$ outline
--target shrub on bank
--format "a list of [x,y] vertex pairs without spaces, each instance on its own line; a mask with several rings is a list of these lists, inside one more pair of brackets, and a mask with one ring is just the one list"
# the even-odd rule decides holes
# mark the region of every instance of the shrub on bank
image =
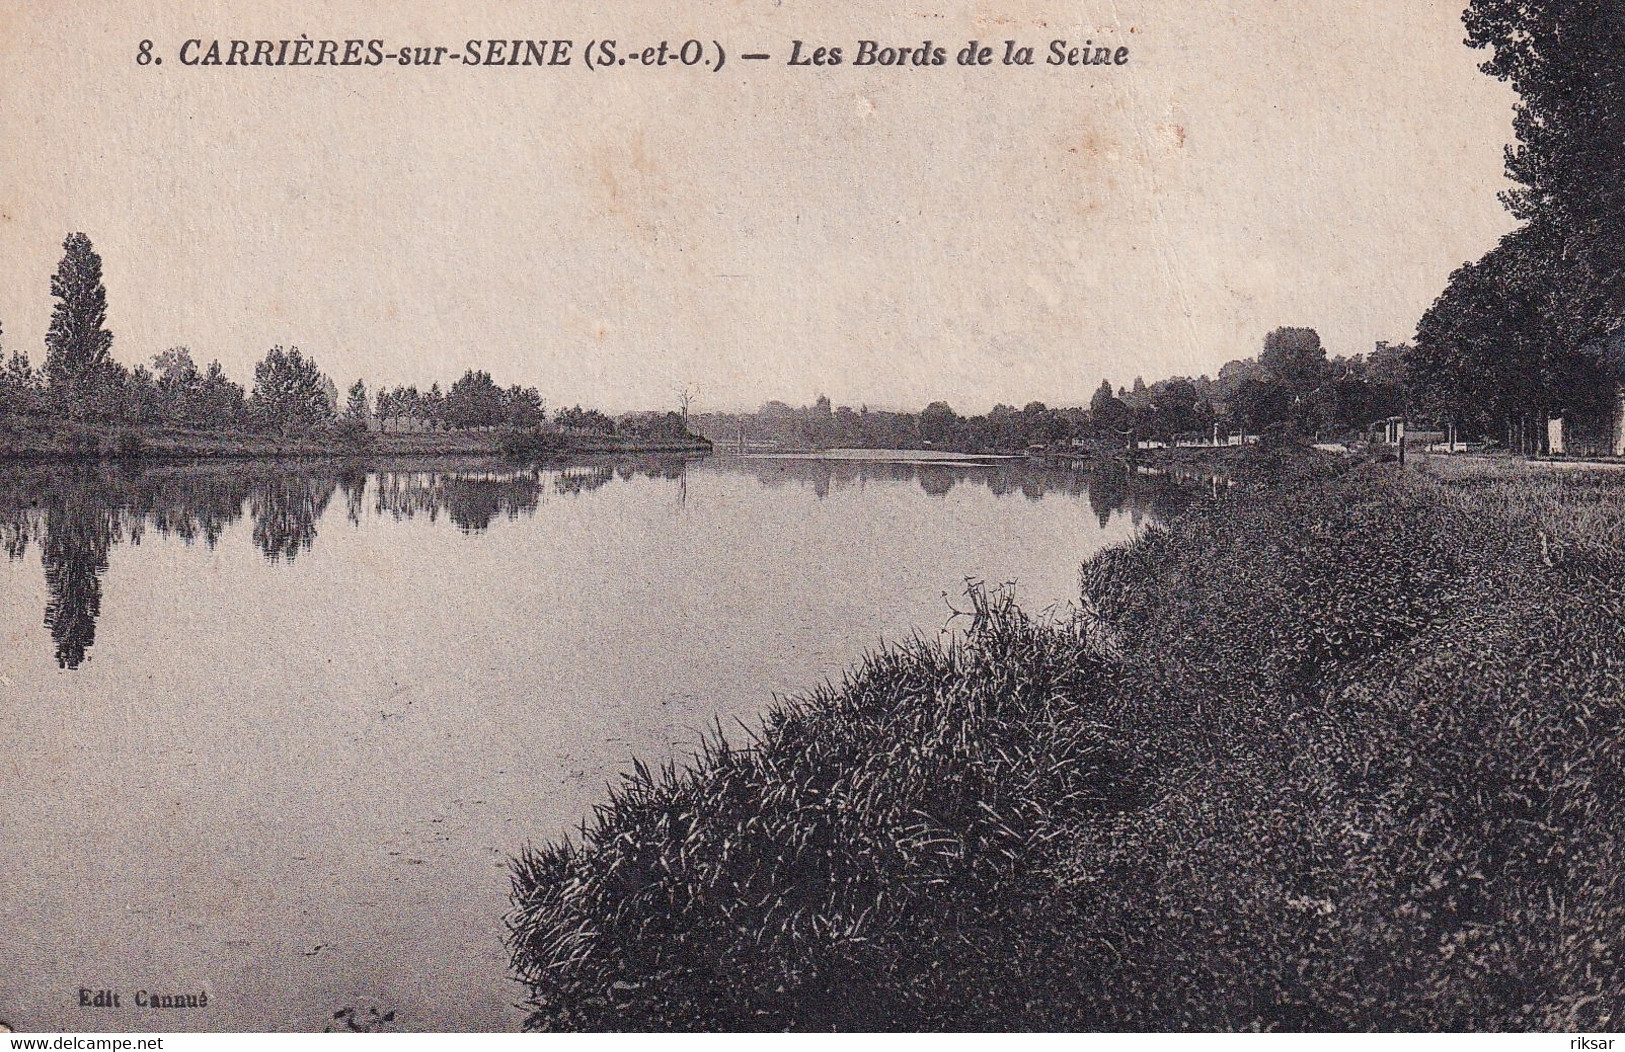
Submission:
[[568,448],[568,442],[560,433],[556,432],[510,427],[504,427],[499,432],[497,442],[503,456],[514,458],[539,457],[553,455],[563,452]]

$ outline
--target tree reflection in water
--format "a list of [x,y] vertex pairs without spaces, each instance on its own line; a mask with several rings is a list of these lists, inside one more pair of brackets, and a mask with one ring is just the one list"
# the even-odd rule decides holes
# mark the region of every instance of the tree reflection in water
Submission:
[[561,471],[555,482],[555,489],[560,495],[573,496],[597,490],[615,479],[615,469],[607,464],[579,469]]
[[247,484],[233,475],[217,474],[201,480],[174,473],[148,473],[91,465],[17,467],[0,474],[0,540],[10,561],[25,558],[30,542],[38,544],[48,594],[44,622],[52,637],[56,661],[62,669],[76,669],[88,658],[101,608],[102,584],[112,546],[123,542],[138,544],[148,529],[193,543],[200,538],[212,548],[227,524],[239,517]]
[[102,594],[100,576],[108,567],[108,553],[115,536],[114,512],[78,490],[52,492],[46,506],[46,530],[41,543],[41,556],[49,595],[44,620],[55,645],[55,655],[59,668],[77,669],[86,658],[86,651],[94,642],[96,620],[100,612]]
[[363,516],[365,495],[368,473],[363,466],[349,466],[339,474],[338,484],[345,498],[346,518],[352,525],[359,526]]
[[250,491],[249,501],[253,524],[253,541],[273,564],[281,558],[292,562],[301,551],[310,551],[317,535],[316,522],[325,510],[338,484],[337,477],[320,478],[304,474],[290,474],[257,481]]
[[5,518],[0,520],[0,548],[5,551],[8,562],[21,560],[25,557],[31,540],[40,530],[40,516],[35,508],[15,508],[4,511]]
[[147,531],[214,548],[230,525],[249,514],[252,543],[272,564],[289,563],[315,546],[319,524],[335,493],[342,492],[345,518],[356,525],[369,513],[399,521],[424,515],[433,523],[443,514],[464,534],[479,534],[498,520],[533,515],[547,494],[575,500],[616,482],[641,478],[675,482],[686,494],[690,471],[747,476],[766,487],[808,486],[819,501],[847,489],[875,484],[913,484],[935,501],[963,486],[983,486],[999,498],[1019,494],[1032,501],[1054,494],[1086,499],[1102,526],[1125,509],[1134,518],[1171,511],[1172,486],[1131,476],[1118,465],[1083,469],[1017,459],[977,464],[782,458],[712,459],[697,467],[681,457],[644,457],[570,465],[438,467],[356,464],[300,465],[254,462],[225,466],[153,466],[135,471],[99,465],[33,465],[0,469],[0,545],[9,561],[22,561],[37,544],[48,592],[44,619],[60,669],[77,669],[89,657],[102,604],[102,581],[114,546],[139,543]]
[[832,493],[877,482],[914,483],[931,498],[946,498],[958,486],[983,486],[999,498],[1018,494],[1034,502],[1052,495],[1088,499],[1090,508],[1104,529],[1114,514],[1127,513],[1136,525],[1146,516],[1162,513],[1184,498],[1181,490],[1162,479],[1133,477],[1120,463],[1056,463],[1018,458],[971,461],[923,461],[797,457],[751,457],[715,462],[754,475],[763,486],[773,488],[789,485],[806,485],[820,501]]
[[427,471],[384,471],[376,474],[375,514],[399,521],[410,520],[422,514],[434,523],[444,512],[462,532],[471,534],[484,531],[498,518],[514,519],[534,513],[539,504],[544,473],[534,468],[521,471],[451,472]]

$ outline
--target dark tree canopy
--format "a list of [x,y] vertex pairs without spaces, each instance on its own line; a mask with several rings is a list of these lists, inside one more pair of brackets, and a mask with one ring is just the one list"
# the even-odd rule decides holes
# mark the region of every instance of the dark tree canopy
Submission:
[[1522,220],[1557,220],[1564,233],[1568,255],[1612,260],[1616,271],[1620,252],[1619,230],[1625,210],[1625,7],[1616,0],[1471,0],[1464,16],[1469,45],[1491,52],[1481,69],[1512,87],[1520,97],[1513,122],[1518,144],[1507,148],[1507,175],[1520,186],[1503,197],[1511,212]]
[[555,422],[561,426],[579,432],[602,435],[615,434],[616,426],[613,420],[599,410],[593,409],[584,409],[579,405],[569,408],[556,411]]
[[1625,7],[1616,0],[1471,0],[1464,16],[1469,44],[1491,53],[1480,68],[1511,86],[1520,97],[1513,122],[1517,143],[1507,148],[1507,176],[1519,185],[1502,196],[1514,216],[1542,229],[1544,259],[1562,273],[1569,295],[1590,302],[1590,321],[1606,329],[1616,326],[1625,307],[1621,276],[1625,268]]
[[303,356],[297,347],[285,350],[278,344],[255,367],[255,382],[252,397],[252,409],[266,424],[275,424],[288,431],[307,430],[332,421],[333,410],[326,391],[327,381],[314,361]]
[[1544,285],[1526,228],[1509,235],[1482,259],[1459,268],[1420,322],[1411,363],[1424,406],[1482,430],[1488,430],[1540,403],[1540,362],[1556,338],[1544,308]]
[[1259,365],[1296,397],[1304,399],[1320,388],[1327,378],[1328,361],[1318,332],[1311,328],[1280,327],[1266,335],[1263,350],[1258,360]]
[[1483,433],[1499,433],[1508,423],[1545,414],[1594,416],[1608,412],[1604,402],[1615,380],[1594,350],[1612,326],[1599,289],[1585,269],[1563,256],[1563,234],[1543,218],[1512,232],[1480,260],[1460,267],[1419,323],[1416,341],[1406,364],[1412,391],[1424,409]]
[[447,423],[454,428],[492,427],[501,423],[504,415],[503,396],[501,389],[496,386],[490,373],[484,371],[468,370],[462,377],[453,383],[445,399],[445,415]]
[[1603,352],[1625,321],[1625,17],[1619,0],[1470,0],[1464,16],[1469,45],[1490,52],[1481,69],[1511,86],[1520,96],[1514,119],[1515,143],[1507,148],[1506,173],[1518,185],[1501,199],[1524,224],[1478,261],[1461,267],[1421,320],[1406,374],[1415,397],[1436,413],[1489,432],[1546,415],[1607,416],[1607,397],[1619,379]]
[[1285,385],[1275,380],[1246,377],[1241,380],[1237,386],[1231,407],[1231,416],[1248,431],[1261,432],[1276,427],[1288,419],[1291,409],[1292,393]]
[[923,439],[937,446],[951,446],[958,436],[960,418],[946,401],[933,401],[921,411],[919,419],[920,432]]
[[506,426],[524,429],[534,428],[545,420],[545,407],[538,389],[512,385],[506,389],[498,387],[489,372],[469,370],[450,389],[444,401],[444,418],[449,427],[460,429]]
[[1101,427],[1119,430],[1125,429],[1128,423],[1129,413],[1128,407],[1116,396],[1109,381],[1103,380],[1091,399],[1090,409],[1093,420]]

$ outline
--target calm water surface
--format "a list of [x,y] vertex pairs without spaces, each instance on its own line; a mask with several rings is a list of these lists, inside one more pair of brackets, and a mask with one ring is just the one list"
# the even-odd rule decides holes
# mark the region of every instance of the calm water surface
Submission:
[[[7,790],[0,802],[1,1019],[20,1029],[320,1029],[342,1008],[394,1010],[403,1029],[509,1029],[522,1019],[501,942],[511,853],[572,828],[632,759],[686,755],[712,720],[753,722],[775,693],[798,693],[840,672],[877,641],[941,630],[966,577],[1018,582],[1018,597],[1033,611],[1073,599],[1078,563],[1095,549],[1130,538],[1146,507],[1128,481],[1009,461],[920,463],[862,458],[604,462],[560,468],[383,464],[374,469],[251,463],[191,468],[22,467],[0,473],[0,727]],[[206,1008],[159,1012],[134,1006],[137,992],[208,993]],[[119,1009],[79,1008],[79,988],[120,992]]]

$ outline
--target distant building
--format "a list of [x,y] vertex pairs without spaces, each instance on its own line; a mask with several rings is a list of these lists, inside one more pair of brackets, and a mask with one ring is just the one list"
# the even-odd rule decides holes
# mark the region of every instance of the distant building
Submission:
[[1444,452],[1464,451],[1465,447],[1453,425],[1448,425],[1443,429],[1427,429],[1410,427],[1408,421],[1403,416],[1392,416],[1372,423],[1367,430],[1368,440],[1373,444],[1397,446],[1402,442],[1409,448],[1423,446],[1431,451]]

